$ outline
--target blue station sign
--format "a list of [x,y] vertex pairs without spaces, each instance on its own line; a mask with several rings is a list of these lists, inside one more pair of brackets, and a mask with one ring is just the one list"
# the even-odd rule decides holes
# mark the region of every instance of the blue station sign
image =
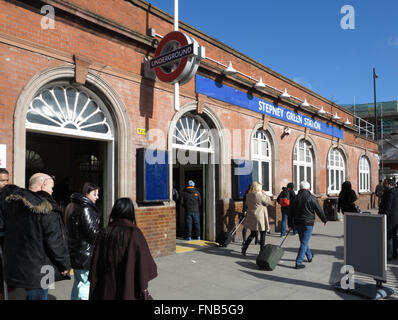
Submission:
[[300,114],[283,107],[277,106],[272,103],[249,94],[196,74],[196,92],[202,94],[206,95],[212,98],[226,102],[246,109],[270,116],[277,119],[304,127],[316,131],[338,138],[343,139],[344,135],[344,131],[336,127]]

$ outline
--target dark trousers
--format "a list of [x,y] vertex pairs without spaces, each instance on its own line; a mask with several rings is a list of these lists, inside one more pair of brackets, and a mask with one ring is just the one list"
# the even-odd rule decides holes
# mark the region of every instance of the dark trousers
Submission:
[[[247,229],[245,228],[243,228],[242,231],[242,239],[243,243],[245,243],[247,239],[246,237],[247,233]],[[255,244],[259,243],[258,238],[258,232],[256,232],[255,239]]]
[[[189,238],[192,237],[192,228],[194,232],[194,234],[197,238],[200,237],[200,213],[198,212],[188,212],[186,216],[186,220],[188,235],[187,235]],[[192,227],[193,225],[193,229]]]
[[[249,246],[252,241],[256,236],[258,231],[251,231],[251,232],[247,240],[245,241],[244,246],[247,247]],[[265,246],[266,232],[267,231],[259,231],[260,235],[260,249],[261,249]]]
[[398,254],[397,250],[398,240],[397,234],[398,226],[396,226],[388,230],[387,235],[387,256],[389,259],[393,258],[397,258],[397,254]]

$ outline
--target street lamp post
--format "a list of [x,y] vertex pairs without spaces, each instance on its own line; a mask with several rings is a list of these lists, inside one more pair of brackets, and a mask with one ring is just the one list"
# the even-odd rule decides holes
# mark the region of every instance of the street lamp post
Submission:
[[378,75],[376,73],[375,68],[373,68],[373,73],[374,91],[374,106],[375,124],[375,139],[377,142],[378,138],[378,123],[377,116],[376,99],[376,80],[378,77]]

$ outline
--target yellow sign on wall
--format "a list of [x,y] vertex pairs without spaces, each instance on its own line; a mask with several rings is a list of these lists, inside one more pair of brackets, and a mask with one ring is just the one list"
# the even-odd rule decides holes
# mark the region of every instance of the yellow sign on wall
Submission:
[[146,135],[146,129],[141,128],[137,128],[137,133],[140,135]]

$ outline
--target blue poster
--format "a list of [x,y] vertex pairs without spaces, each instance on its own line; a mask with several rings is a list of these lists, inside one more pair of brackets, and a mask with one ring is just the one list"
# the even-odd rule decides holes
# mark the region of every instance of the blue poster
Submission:
[[278,119],[329,135],[343,140],[344,134],[343,130],[325,123],[297,113],[284,107],[276,106],[270,102],[261,99],[241,91],[199,75],[196,75],[196,92],[203,94],[215,99],[219,100],[247,109]]

